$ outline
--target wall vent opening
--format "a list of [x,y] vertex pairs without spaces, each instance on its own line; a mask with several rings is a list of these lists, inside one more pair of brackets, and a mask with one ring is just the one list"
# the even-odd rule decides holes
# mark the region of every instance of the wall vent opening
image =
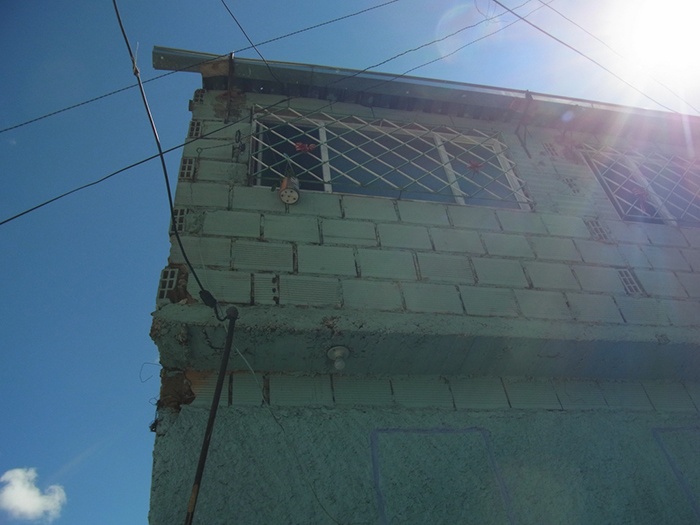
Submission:
[[636,277],[632,271],[627,269],[622,269],[617,271],[620,277],[624,286],[625,290],[628,295],[638,295],[643,294],[643,290]]
[[182,157],[181,163],[178,177],[180,181],[193,181],[195,172],[195,158],[186,158]]
[[584,222],[591,234],[594,239],[602,241],[609,241],[610,237],[607,231],[603,225],[596,219],[584,219]]

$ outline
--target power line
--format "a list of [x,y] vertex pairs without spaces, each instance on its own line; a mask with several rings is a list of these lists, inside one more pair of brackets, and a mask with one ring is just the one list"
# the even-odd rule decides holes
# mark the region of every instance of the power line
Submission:
[[[238,53],[252,49],[256,46],[261,46],[327,25],[360,15],[373,10],[401,1],[402,0],[389,0],[389,1],[352,13],[279,36],[267,40],[254,45],[235,50],[234,53]],[[0,130],[0,134],[50,117],[108,97],[138,86],[138,82],[79,103],[72,105],[9,127]],[[144,84],[154,81],[184,70],[180,69],[167,72],[143,81]],[[194,64],[200,65],[229,56],[228,53]]]
[[[594,34],[590,32],[573,20],[569,18],[549,4],[539,0],[542,3],[558,15],[588,35],[593,38],[606,47],[615,54],[628,62],[632,62],[629,58],[617,51],[603,40]],[[669,91],[669,92],[696,112],[700,114],[700,110],[697,109],[681,96],[660,80],[649,73],[649,78],[650,78]]]
[[679,113],[646,94],[641,90],[625,80],[609,69],[579,50],[563,41],[516,13],[511,9],[504,5],[498,0],[492,0],[497,4],[535,29],[549,37],[588,60],[607,72],[646,98],[658,105],[673,113]]

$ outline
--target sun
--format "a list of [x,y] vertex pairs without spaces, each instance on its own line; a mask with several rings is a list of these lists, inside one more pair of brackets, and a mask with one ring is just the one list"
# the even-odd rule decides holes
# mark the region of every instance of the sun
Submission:
[[696,0],[633,0],[620,6],[618,13],[612,15],[610,19],[615,26],[614,33],[617,42],[610,44],[637,67],[655,78],[663,78],[676,82],[698,81],[700,77],[700,27],[697,22],[700,17],[700,2]]

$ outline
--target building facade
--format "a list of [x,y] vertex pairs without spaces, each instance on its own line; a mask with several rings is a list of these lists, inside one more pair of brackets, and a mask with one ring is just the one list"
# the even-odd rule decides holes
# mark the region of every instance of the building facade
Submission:
[[[504,523],[696,523],[700,518],[700,459],[694,447],[700,437],[700,161],[700,118],[468,84],[210,55],[156,47],[153,56],[155,68],[199,72],[204,81],[190,102],[192,114],[175,194],[175,228],[202,283],[221,303],[238,305],[240,316],[194,523],[341,523],[345,524]],[[156,431],[150,524],[175,524],[184,520],[226,331],[206,305],[175,241],[160,281],[151,335],[158,346],[163,370]]]

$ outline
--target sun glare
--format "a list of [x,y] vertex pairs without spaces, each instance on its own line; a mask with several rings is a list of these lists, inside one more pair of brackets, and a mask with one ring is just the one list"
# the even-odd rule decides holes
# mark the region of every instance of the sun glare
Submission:
[[613,46],[645,73],[652,76],[679,82],[697,82],[700,78],[700,27],[696,24],[700,14],[700,2],[696,0],[667,0],[662,2],[657,0],[638,0],[625,3],[624,9],[611,18],[618,40]]

